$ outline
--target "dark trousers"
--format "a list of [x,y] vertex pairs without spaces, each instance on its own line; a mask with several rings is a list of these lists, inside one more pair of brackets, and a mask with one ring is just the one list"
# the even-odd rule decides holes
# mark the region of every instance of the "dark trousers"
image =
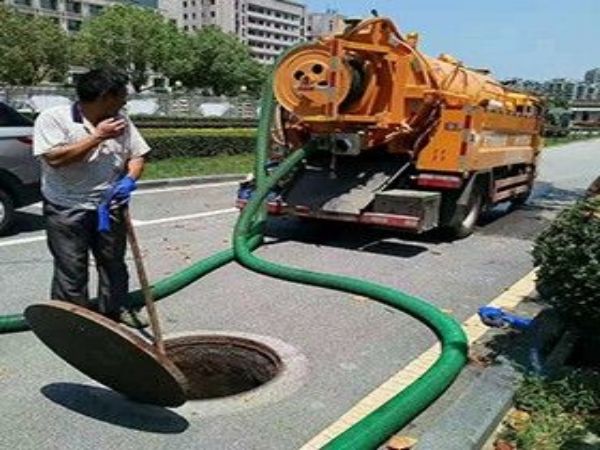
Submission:
[[[126,304],[128,289],[128,274],[125,258],[127,240],[122,208],[111,210],[111,231],[101,233],[97,231],[98,221],[96,211],[61,207],[44,201],[44,213],[47,223],[47,243],[54,260],[54,271],[51,289],[51,299],[69,301],[101,313],[109,317],[118,314]],[[99,280],[97,298],[92,303],[88,296],[89,256],[90,251],[94,256]]]

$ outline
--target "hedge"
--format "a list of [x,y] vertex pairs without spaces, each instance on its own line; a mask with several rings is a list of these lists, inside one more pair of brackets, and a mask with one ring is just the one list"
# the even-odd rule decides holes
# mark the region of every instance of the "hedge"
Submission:
[[533,252],[534,261],[539,267],[537,278],[537,286],[542,298],[557,310],[569,322],[577,328],[598,335],[600,328],[600,196],[594,196],[579,202],[571,208],[562,212],[549,228],[537,238]]
[[175,157],[200,157],[226,154],[230,155],[234,154],[254,152],[256,131],[251,129],[149,129],[141,132],[152,149],[150,156],[151,160],[163,159]]
[[258,120],[250,118],[226,118],[204,117],[173,117],[151,116],[138,116],[134,115],[129,118],[140,128],[255,128],[258,124]]

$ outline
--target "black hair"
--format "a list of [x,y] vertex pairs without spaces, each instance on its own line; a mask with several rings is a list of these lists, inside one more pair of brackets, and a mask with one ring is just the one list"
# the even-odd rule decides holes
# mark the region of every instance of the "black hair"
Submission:
[[110,68],[102,68],[88,71],[88,72],[79,76],[76,83],[76,90],[79,100],[83,102],[91,102],[106,94],[117,95],[126,90],[129,81],[126,74],[116,69]]

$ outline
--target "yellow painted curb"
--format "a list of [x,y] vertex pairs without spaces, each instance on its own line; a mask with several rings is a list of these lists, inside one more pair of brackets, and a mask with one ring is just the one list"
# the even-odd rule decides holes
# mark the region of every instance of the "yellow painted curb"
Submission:
[[[440,344],[435,344],[423,353],[361,400],[339,419],[302,446],[300,450],[318,450],[388,401],[425,373],[428,368],[433,364],[440,354]],[[488,306],[499,307],[510,311],[535,291],[535,270],[533,270],[492,301]],[[481,323],[478,314],[475,314],[462,323],[470,345],[478,340],[488,331],[488,327]]]

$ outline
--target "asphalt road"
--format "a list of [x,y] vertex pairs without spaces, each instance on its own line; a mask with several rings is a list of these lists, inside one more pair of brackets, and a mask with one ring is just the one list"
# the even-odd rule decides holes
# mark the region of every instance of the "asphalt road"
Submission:
[[[90,380],[50,352],[30,332],[0,336],[0,448],[29,449],[195,448],[200,449],[296,449],[339,417],[374,388],[436,342],[434,336],[416,321],[379,304],[341,293],[276,281],[233,265],[211,275],[158,304],[166,334],[200,330],[231,331],[259,335],[282,341],[293,357],[293,369],[255,395],[247,395],[223,401],[190,402],[174,410],[136,405]],[[284,218],[270,222],[269,243],[258,251],[268,259],[315,270],[346,274],[385,283],[425,299],[450,312],[461,322],[476,312],[477,307],[491,300],[533,268],[530,256],[532,241],[559,210],[578,196],[600,172],[600,140],[557,147],[544,153],[534,197],[524,209],[508,214],[500,208],[468,239],[446,243],[429,236],[418,237],[345,225],[318,226]],[[150,278],[159,279],[228,246],[237,214],[232,209],[235,183],[162,189],[138,192],[133,201],[133,211]],[[29,304],[47,299],[52,262],[45,245],[40,207],[32,206],[19,213],[20,233],[0,239],[0,289],[3,297],[1,313],[19,313]]]

